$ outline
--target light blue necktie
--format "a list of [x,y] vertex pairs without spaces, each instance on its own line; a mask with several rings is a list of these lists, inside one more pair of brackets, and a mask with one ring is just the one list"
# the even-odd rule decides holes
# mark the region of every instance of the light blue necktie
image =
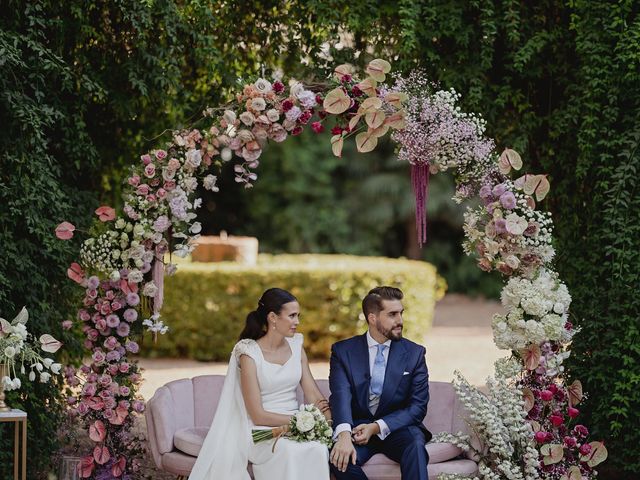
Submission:
[[383,353],[387,345],[381,344],[377,344],[377,353],[374,362],[370,386],[370,390],[373,395],[380,396],[382,392],[383,385],[385,373],[385,359]]

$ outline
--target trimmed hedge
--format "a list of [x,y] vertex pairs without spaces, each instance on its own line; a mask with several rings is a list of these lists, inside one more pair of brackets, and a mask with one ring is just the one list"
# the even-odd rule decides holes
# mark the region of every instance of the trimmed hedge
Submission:
[[181,263],[175,276],[166,279],[163,321],[171,327],[169,333],[160,337],[155,345],[140,351],[147,356],[184,357],[210,361],[226,361],[245,322],[246,314],[257,307],[257,301],[265,289],[276,286],[290,290],[301,303],[301,322],[299,328],[306,338],[305,346],[308,355],[313,358],[328,358],[331,346],[334,342],[362,332],[367,326],[361,310],[361,299],[373,286],[385,284],[397,286],[405,293],[405,336],[420,343],[425,333],[431,326],[435,301],[443,295],[446,285],[433,266],[425,262],[374,257],[359,257],[343,255],[260,255],[258,265],[250,267],[228,262],[214,263]]

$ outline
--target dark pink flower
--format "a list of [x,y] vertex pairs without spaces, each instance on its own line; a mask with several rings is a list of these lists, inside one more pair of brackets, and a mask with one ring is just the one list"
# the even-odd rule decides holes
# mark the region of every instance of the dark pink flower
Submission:
[[534,437],[537,442],[540,443],[544,443],[546,440],[547,436],[547,432],[541,431],[537,431],[539,432],[536,432]]
[[291,134],[295,136],[301,134],[303,130],[304,129],[300,126],[296,126],[292,131]]
[[334,126],[331,130],[331,134],[334,135],[339,135],[343,132],[343,128],[339,126]]
[[564,444],[569,448],[573,448],[577,445],[577,441],[575,437],[567,436],[565,436],[563,440]]
[[156,158],[160,160],[166,158],[167,154],[167,152],[163,150],[157,150],[155,154]]
[[149,194],[149,185],[145,184],[140,184],[137,188],[135,193],[141,196],[145,196]]
[[563,416],[555,414],[553,416],[552,414],[549,418],[552,424],[556,427],[557,427],[563,424],[564,422]]
[[342,75],[341,79],[339,80],[343,83],[351,82],[352,80],[352,76],[348,74],[344,74],[346,75]]
[[591,451],[592,448],[590,444],[586,443],[585,442],[579,449],[579,451],[581,455],[588,455]]
[[283,112],[287,112],[293,108],[294,106],[293,102],[289,99],[286,99],[282,104],[282,110]]
[[567,412],[570,418],[576,418],[579,414],[579,410],[575,408],[571,407],[569,407]]
[[548,390],[542,390],[540,393],[540,398],[544,401],[550,401],[553,397],[553,392],[552,392]]
[[324,127],[321,122],[317,121],[318,122],[314,122],[311,124],[311,128],[314,132],[318,134],[323,132],[324,131]]
[[275,93],[279,94],[279,93],[283,92],[285,87],[283,83],[279,81],[275,81],[272,86]]

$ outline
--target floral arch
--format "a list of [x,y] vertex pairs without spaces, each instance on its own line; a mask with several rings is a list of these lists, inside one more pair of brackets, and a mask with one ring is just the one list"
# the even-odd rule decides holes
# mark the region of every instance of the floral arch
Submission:
[[[497,155],[494,142],[484,136],[485,125],[480,116],[463,112],[457,105],[460,96],[454,91],[437,90],[421,72],[393,76],[389,85],[384,83],[392,67],[386,60],[376,59],[367,64],[364,78],[357,78],[351,65],[339,65],[326,85],[306,88],[301,82],[259,79],[246,85],[226,107],[205,109],[208,128],[177,131],[166,147],[143,154],[127,178],[122,212],[104,205],[96,210],[98,219],[80,250],[79,261],[71,265],[67,275],[86,290],[78,318],[92,362],[64,369],[67,383],[76,393],[68,398],[71,414],[80,418],[95,446],[81,461],[81,478],[128,477],[140,468],[141,440],[130,434],[136,416],[144,411],[144,403],[137,393],[141,377],[137,364],[127,359],[140,348],[133,338],[146,329],[156,334],[168,331],[160,318],[164,275],[173,275],[177,266],[164,262],[167,252],[180,257],[190,254],[201,230],[194,213],[200,205],[197,187],[218,191],[216,173],[225,162],[234,162],[235,180],[249,188],[256,181],[259,158],[269,140],[280,142],[308,127],[320,134],[331,121],[331,149],[339,157],[344,143],[353,137],[359,152],[373,151],[379,138],[389,133],[398,146],[398,160],[409,163],[415,196],[419,243],[426,242],[425,206],[429,175],[452,169],[456,180],[455,202],[480,197],[480,206],[466,210],[464,251],[478,256],[478,266],[485,271],[499,270],[507,280],[501,295],[507,313],[493,319],[494,342],[512,355],[497,362],[495,377],[488,382],[489,396],[482,395],[459,375],[453,385],[468,409],[477,439],[450,436],[446,439],[480,454],[480,478],[547,478],[571,480],[596,478],[595,466],[607,457],[602,442],[588,442],[588,429],[574,421],[582,395],[580,381],[565,384],[562,365],[575,330],[568,320],[569,292],[553,269],[552,222],[550,214],[537,208],[551,187],[545,175],[526,174],[512,180],[511,175],[523,166],[519,154],[509,149]],[[76,227],[64,221],[56,229],[57,238],[70,239]],[[62,326],[73,328],[69,320]]]

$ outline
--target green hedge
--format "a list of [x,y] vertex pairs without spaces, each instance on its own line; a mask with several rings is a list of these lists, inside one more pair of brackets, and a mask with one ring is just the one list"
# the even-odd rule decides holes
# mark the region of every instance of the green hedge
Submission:
[[276,286],[290,290],[299,300],[301,305],[300,331],[305,334],[307,355],[314,358],[328,358],[330,347],[335,341],[363,332],[366,324],[360,305],[361,299],[374,286],[384,284],[397,286],[405,292],[405,336],[420,343],[425,333],[431,326],[435,301],[444,294],[445,284],[432,265],[424,262],[373,257],[359,257],[343,255],[286,255],[274,256],[260,255],[258,265],[250,267],[228,262],[218,263],[185,263],[180,265],[176,275],[166,279],[163,319],[170,327],[170,332],[160,338],[156,344],[141,351],[148,356],[188,357],[203,360],[226,360],[244,325],[247,313],[256,308],[258,299],[265,289]]

